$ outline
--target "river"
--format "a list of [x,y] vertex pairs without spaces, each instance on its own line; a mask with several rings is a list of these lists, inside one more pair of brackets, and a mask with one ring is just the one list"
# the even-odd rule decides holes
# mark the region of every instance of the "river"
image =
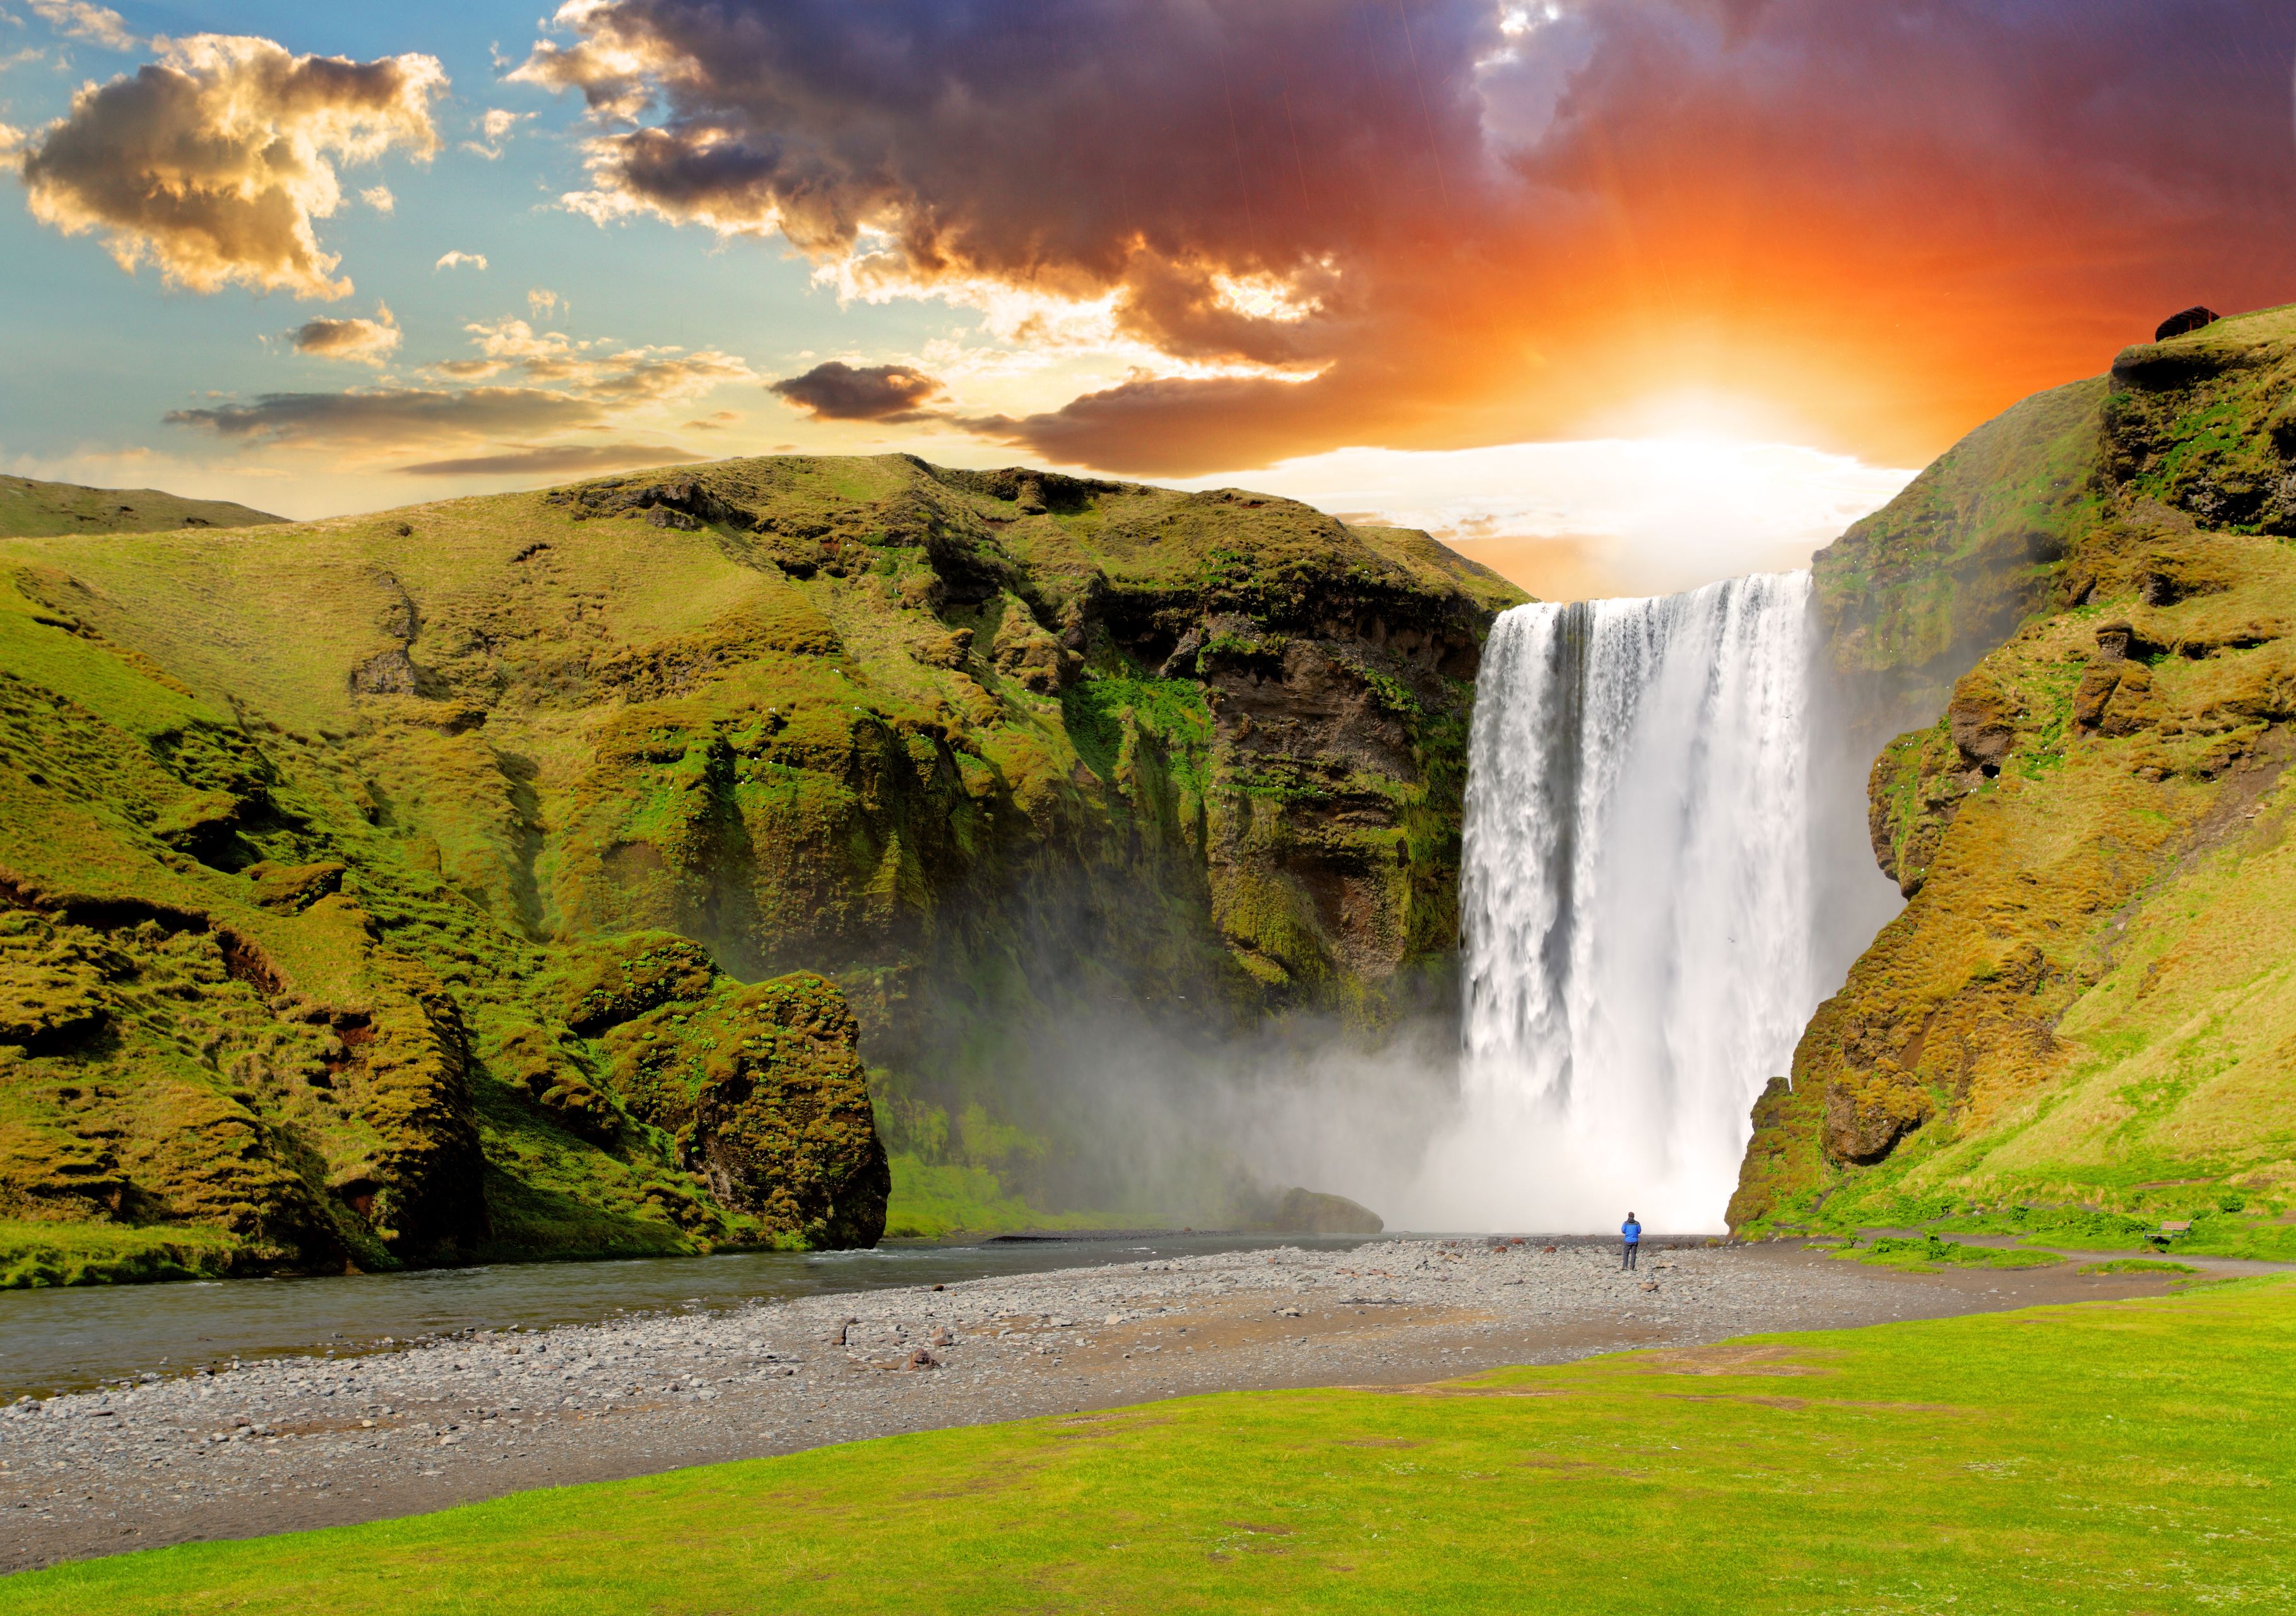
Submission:
[[666,1309],[720,1309],[747,1301],[958,1282],[984,1277],[1276,1246],[1352,1250],[1365,1237],[1122,1234],[1047,1238],[996,1238],[968,1244],[892,1243],[873,1250],[830,1252],[742,1251],[709,1257],[496,1265],[347,1276],[242,1279],[0,1292],[0,1400],[77,1389],[152,1371],[166,1374],[266,1356],[365,1351],[467,1329],[537,1328]]

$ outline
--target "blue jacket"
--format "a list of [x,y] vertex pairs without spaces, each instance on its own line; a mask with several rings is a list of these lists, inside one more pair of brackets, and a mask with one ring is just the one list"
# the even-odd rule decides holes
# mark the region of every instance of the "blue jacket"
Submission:
[[1636,1221],[1630,1220],[1622,1225],[1621,1232],[1625,1243],[1630,1244],[1638,1243],[1642,1226]]

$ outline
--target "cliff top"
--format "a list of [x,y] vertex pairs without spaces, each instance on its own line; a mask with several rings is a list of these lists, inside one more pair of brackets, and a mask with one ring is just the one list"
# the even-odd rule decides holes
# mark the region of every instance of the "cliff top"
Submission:
[[286,520],[233,502],[192,499],[152,489],[101,488],[0,475],[0,537],[158,531],[187,528],[232,528],[279,523]]

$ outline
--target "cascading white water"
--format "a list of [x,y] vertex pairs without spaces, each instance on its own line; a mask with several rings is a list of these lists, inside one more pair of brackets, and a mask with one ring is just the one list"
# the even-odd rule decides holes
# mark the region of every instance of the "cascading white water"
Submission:
[[1464,1012],[1462,1124],[1433,1149],[1412,1220],[1419,1226],[1590,1230],[1614,1227],[1630,1208],[1663,1230],[1718,1229],[1751,1128],[1750,1106],[1769,1076],[1782,1073],[1820,994],[1812,945],[1809,575],[1738,578],[1678,596],[1520,606],[1500,617],[1486,645],[1471,739],[1461,893]]

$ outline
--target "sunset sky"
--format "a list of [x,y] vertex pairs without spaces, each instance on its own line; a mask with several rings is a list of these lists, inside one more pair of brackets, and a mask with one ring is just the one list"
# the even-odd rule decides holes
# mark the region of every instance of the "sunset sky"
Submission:
[[911,451],[947,464],[1030,462],[1185,483],[1240,482],[1438,531],[1550,594],[1667,588],[1799,560],[1975,423],[2036,389],[2096,372],[2169,312],[2200,301],[2226,313],[2296,299],[2296,7],[2283,0],[572,0],[552,16],[493,0],[368,5],[0,0],[0,466],[20,474],[231,497],[299,517],[560,480],[619,467],[754,453]]

